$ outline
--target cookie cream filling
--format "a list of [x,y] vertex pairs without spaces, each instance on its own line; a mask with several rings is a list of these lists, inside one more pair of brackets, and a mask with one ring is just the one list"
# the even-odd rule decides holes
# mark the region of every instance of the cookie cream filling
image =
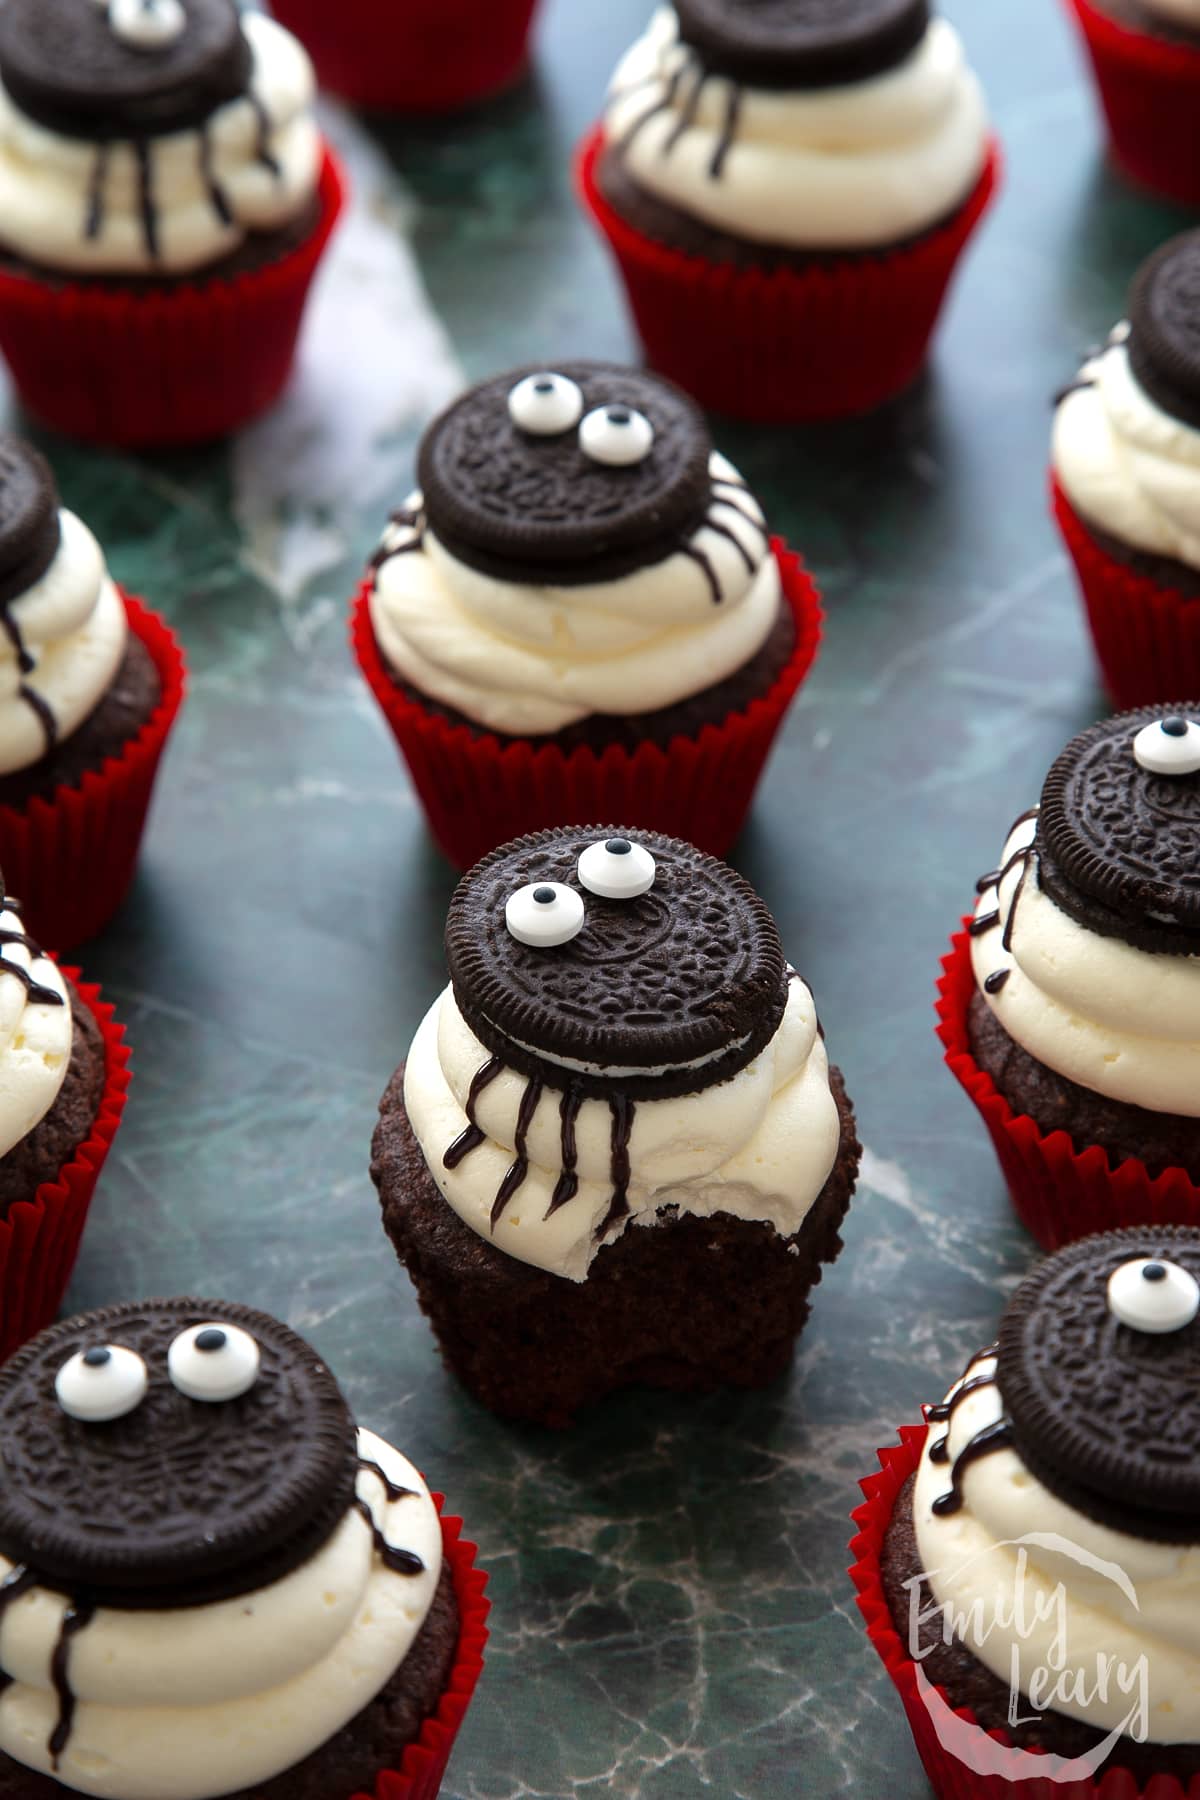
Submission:
[[1073,1081],[1111,1099],[1161,1112],[1200,1118],[1200,957],[1153,954],[1090,931],[1067,914],[1042,890],[1036,875],[1036,811],[1017,823],[1003,847],[1000,881],[986,886],[977,904],[971,954],[977,985],[1010,1036],[1040,1062]]
[[[443,1561],[440,1522],[427,1488],[412,1463],[376,1435],[359,1430],[359,1453],[407,1493],[391,1502],[379,1476],[364,1468],[356,1489],[387,1545],[414,1552],[424,1566],[418,1575],[388,1570],[358,1509],[349,1511],[323,1549],[290,1575],[257,1592],[197,1608],[130,1612],[101,1607],[70,1640],[69,1679],[76,1702],[69,1737],[55,1768],[48,1746],[61,1710],[50,1667],[70,1601],[56,1591],[35,1586],[7,1607],[0,1625],[0,1666],[11,1682],[0,1695],[0,1751],[74,1791],[111,1800],[209,1800],[274,1778],[320,1748],[370,1703],[399,1669],[429,1613]],[[0,1580],[13,1566],[0,1557]]]
[[913,53],[894,69],[860,82],[813,90],[759,90],[707,73],[680,36],[677,15],[663,6],[615,72],[604,118],[605,137],[639,187],[682,212],[739,239],[795,248],[859,250],[897,242],[937,224],[966,199],[985,167],[989,125],[982,92],[952,25],[936,18]]
[[217,261],[236,250],[251,232],[274,230],[298,216],[315,191],[323,152],[312,110],[315,86],[311,63],[299,42],[262,13],[247,13],[241,23],[253,57],[247,94],[217,109],[203,127],[142,140],[102,143],[52,132],[20,111],[0,84],[0,240],[9,250],[41,266],[95,274],[180,274]]
[[[26,939],[20,915],[9,905],[0,909],[0,1035],[0,1156],[8,1153],[48,1114],[57,1098],[69,1067],[73,1038],[73,1014],[66,987],[58,967]],[[58,996],[58,1004],[48,996]]]
[[[1200,1742],[1200,1547],[1147,1541],[1099,1524],[1059,1499],[1036,1479],[1013,1448],[996,1448],[958,1471],[963,1504],[939,1517],[933,1505],[951,1489],[955,1460],[969,1443],[1004,1417],[999,1388],[990,1381],[961,1398],[945,1425],[931,1425],[913,1491],[914,1530],[926,1581],[916,1599],[923,1609],[934,1599],[965,1645],[1001,1681],[1028,1695],[1032,1687],[1053,1681],[1052,1710],[1105,1731],[1130,1730],[1130,1716],[1140,1700],[1133,1672],[1145,1668],[1146,1738],[1157,1743]],[[976,1360],[967,1373],[972,1380],[995,1374],[995,1356]],[[1097,1669],[1126,1670],[1126,1680],[1097,1681]],[[931,1454],[948,1428],[947,1459],[936,1463]]]
[[[835,1164],[841,1128],[812,997],[804,982],[792,975],[783,1019],[774,1037],[750,1064],[729,1080],[684,1096],[634,1103],[587,1097],[568,1112],[562,1092],[538,1086],[516,1071],[502,1067],[472,1099],[472,1086],[490,1055],[466,1023],[448,986],[426,1015],[408,1056],[404,1092],[408,1117],[439,1190],[465,1224],[510,1256],[577,1282],[584,1280],[602,1242],[612,1242],[630,1224],[653,1226],[664,1208],[705,1217],[720,1213],[771,1225],[784,1237],[798,1231]],[[473,1122],[481,1136],[468,1155],[446,1157]],[[504,1205],[499,1204],[519,1157],[525,1170]],[[564,1199],[564,1171],[575,1178],[574,1190]],[[613,1196],[619,1188],[628,1211],[616,1212]],[[628,1156],[627,1180],[619,1159]]]
[[1078,382],[1057,405],[1051,454],[1056,475],[1071,504],[1083,518],[1137,549],[1174,558],[1200,570],[1200,432],[1162,410],[1139,384],[1131,369],[1126,342],[1128,326],[1119,326],[1108,346],[1083,366]]

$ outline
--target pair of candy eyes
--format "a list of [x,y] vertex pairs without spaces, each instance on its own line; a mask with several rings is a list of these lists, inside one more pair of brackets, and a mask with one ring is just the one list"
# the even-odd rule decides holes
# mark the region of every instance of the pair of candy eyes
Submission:
[[[212,1404],[232,1400],[247,1392],[258,1378],[261,1354],[254,1338],[239,1327],[211,1322],[190,1327],[174,1339],[167,1352],[168,1375],[175,1388],[190,1399]],[[150,1380],[144,1358],[122,1345],[95,1345],[73,1355],[59,1370],[54,1382],[58,1403],[69,1416],[87,1423],[111,1422],[133,1411],[145,1397]]]
[[546,370],[524,378],[508,395],[508,412],[514,425],[532,436],[560,436],[578,426],[579,448],[591,460],[607,466],[631,466],[645,460],[654,445],[654,430],[648,418],[634,408],[615,404],[598,407],[584,415],[584,395],[577,384],[566,377]]
[[182,34],[187,24],[187,16],[181,0],[92,0],[98,9],[106,12],[109,26],[114,35],[134,49],[149,50],[164,48],[175,42]]
[[1133,754],[1139,766],[1148,772],[1163,775],[1184,775],[1200,772],[1200,724],[1181,715],[1168,715],[1140,729],[1133,741]]
[[[562,883],[543,881],[528,884],[510,895],[505,908],[506,925],[511,935],[522,943],[536,948],[553,947],[570,942],[583,928],[585,913],[583,897],[573,888]],[[656,872],[655,860],[645,847],[626,838],[616,837],[591,843],[581,854],[576,868],[582,887],[602,898],[614,900],[634,899],[646,893],[654,883]]]

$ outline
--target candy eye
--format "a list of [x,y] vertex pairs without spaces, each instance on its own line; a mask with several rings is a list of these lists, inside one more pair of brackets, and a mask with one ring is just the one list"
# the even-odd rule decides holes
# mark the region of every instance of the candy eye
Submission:
[[565,944],[579,934],[584,922],[584,906],[582,898],[575,890],[558,883],[543,882],[527,885],[509,896],[505,911],[507,927],[511,935],[523,944],[540,948]]
[[578,865],[578,876],[582,885],[597,896],[613,899],[625,899],[637,897],[647,892],[655,881],[656,867],[653,856],[642,846],[620,836],[593,843],[581,854]]
[[1110,1277],[1107,1292],[1109,1310],[1125,1325],[1144,1333],[1161,1334],[1177,1331],[1191,1323],[1200,1311],[1200,1286],[1190,1272],[1175,1263],[1155,1258],[1130,1261],[1117,1268]]
[[642,413],[623,405],[610,405],[595,409],[584,417],[579,427],[579,445],[584,454],[598,463],[614,466],[628,466],[642,462],[650,454],[654,441],[654,432],[649,420]]
[[257,1380],[260,1366],[260,1353],[257,1343],[249,1333],[233,1325],[220,1322],[210,1322],[190,1327],[174,1339],[168,1350],[168,1372],[175,1388],[192,1400],[215,1403],[231,1400],[247,1392]]
[[67,1415],[82,1422],[95,1423],[114,1421],[133,1411],[145,1397],[148,1385],[147,1366],[138,1354],[120,1345],[93,1345],[71,1357],[59,1370],[55,1379],[55,1393],[60,1406]]
[[186,28],[187,18],[181,0],[110,0],[108,23],[113,34],[132,48],[150,50],[166,47],[178,39]]
[[1144,770],[1161,775],[1185,775],[1200,771],[1200,723],[1178,714],[1169,714],[1140,730],[1134,740],[1133,750],[1136,761]]
[[508,407],[511,420],[519,429],[534,435],[557,435],[572,429],[580,419],[583,409],[583,395],[576,383],[559,374],[547,371],[528,376],[512,389],[508,397]]

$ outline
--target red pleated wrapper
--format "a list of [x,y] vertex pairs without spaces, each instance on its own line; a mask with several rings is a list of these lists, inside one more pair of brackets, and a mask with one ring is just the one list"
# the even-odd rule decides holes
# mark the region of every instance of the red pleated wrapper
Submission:
[[1118,560],[1097,543],[1057,482],[1052,480],[1053,513],[1074,564],[1096,653],[1107,688],[1118,710],[1177,700],[1180,695],[1200,694],[1200,597],[1161,586]]
[[463,1520],[443,1515],[444,1497],[434,1492],[432,1497],[441,1517],[443,1551],[451,1571],[460,1617],[460,1631],[454,1664],[438,1709],[423,1722],[419,1735],[407,1748],[399,1770],[380,1773],[371,1796],[357,1794],[351,1800],[431,1800],[438,1793],[453,1744],[482,1671],[488,1633],[486,1621],[491,1605],[483,1593],[489,1576],[475,1567],[476,1546],[461,1537]]
[[190,280],[168,288],[122,288],[117,281],[88,284],[0,270],[0,347],[24,405],[52,428],[89,441],[119,447],[175,446],[202,443],[229,433],[272,405],[289,376],[308,289],[344,201],[344,177],[327,148],[320,177],[321,220],[303,244],[266,266],[234,277]]
[[1152,1179],[1143,1163],[1130,1158],[1111,1168],[1105,1151],[1095,1144],[1079,1152],[1065,1130],[1044,1134],[1029,1116],[1016,1113],[972,1055],[968,1034],[968,1008],[976,987],[966,931],[954,936],[950,954],[943,958],[937,999],[938,1034],[945,1048],[945,1061],[980,1112],[994,1145],[1018,1218],[1048,1252],[1084,1236],[1128,1226],[1173,1224],[1200,1225],[1200,1191],[1183,1170],[1173,1168]]
[[993,140],[984,171],[971,197],[946,224],[910,246],[889,251],[832,257],[809,269],[768,271],[714,263],[660,244],[629,225],[601,194],[595,177],[604,137],[598,127],[583,141],[577,154],[576,177],[582,200],[608,241],[627,289],[630,306],[650,363],[688,390],[704,407],[745,420],[782,423],[835,417],[870,411],[908,386],[919,374],[955,266],[993,197],[1002,171],[999,144]]
[[75,982],[81,999],[94,1016],[104,1041],[105,1079],[100,1104],[90,1132],[55,1180],[41,1184],[31,1199],[14,1203],[0,1221],[0,1362],[56,1318],[74,1266],[92,1195],[121,1120],[130,1081],[129,1050],[124,1041],[124,1031],[97,986],[81,983],[78,970],[64,967],[63,973]]
[[1086,0],[1065,0],[1081,31],[1092,64],[1116,159],[1137,183],[1189,207],[1200,206],[1200,49],[1132,29]]
[[[920,1758],[937,1800],[1200,1800],[1200,1777],[1185,1788],[1176,1778],[1160,1775],[1141,1787],[1128,1770],[1112,1765],[1093,1775],[1072,1776],[1065,1760],[1018,1750],[1001,1730],[983,1731],[968,1707],[953,1707],[944,1688],[930,1684],[897,1632],[885,1594],[881,1568],[882,1547],[901,1490],[918,1465],[925,1442],[927,1426],[901,1426],[898,1444],[876,1451],[882,1470],[859,1481],[865,1500],[851,1515],[859,1530],[849,1546],[855,1560],[849,1570],[868,1635],[902,1701]],[[1038,1774],[1039,1763],[1056,1773]]]
[[333,7],[325,0],[274,0],[273,15],[303,41],[315,63],[322,85],[363,107],[418,113],[450,112],[509,86],[523,70],[528,52],[528,36],[537,0],[403,0],[341,0]]
[[354,603],[351,632],[353,650],[406,761],[432,831],[444,853],[461,869],[470,867],[493,848],[527,832],[554,826],[614,821],[673,834],[715,855],[725,855],[742,828],[767,756],[793,696],[814,662],[820,641],[822,616],[819,593],[799,558],[776,538],[772,545],[798,632],[793,655],[769,692],[719,725],[706,725],[696,738],[676,737],[666,748],[646,742],[633,751],[615,745],[598,752],[584,745],[565,754],[551,742],[522,741],[502,746],[493,734],[475,735],[463,725],[452,725],[398,689],[380,653],[369,617],[370,581],[364,582]]
[[7,891],[20,899],[27,930],[42,944],[64,951],[98,933],[115,913],[131,884],[160,759],[185,693],[184,653],[165,622],[132,597],[123,595],[130,628],[147,648],[158,670],[162,691],[158,705],[136,736],[97,770],[86,772],[78,784],[60,787],[50,799],[36,797],[21,809],[0,805],[0,863]]

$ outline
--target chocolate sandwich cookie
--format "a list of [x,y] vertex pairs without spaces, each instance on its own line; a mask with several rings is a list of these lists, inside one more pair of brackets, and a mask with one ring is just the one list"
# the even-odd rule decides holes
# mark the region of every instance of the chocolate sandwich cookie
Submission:
[[674,0],[681,39],[697,52],[708,71],[757,88],[816,89],[873,79],[900,64],[922,41],[930,19],[928,0],[746,0],[733,7],[724,0]]
[[[0,607],[5,609],[45,574],[58,551],[61,538],[57,487],[50,467],[35,447],[8,433],[0,434]],[[5,611],[4,628],[11,640],[16,627]]]
[[1142,265],[1130,294],[1128,351],[1130,367],[1139,384],[1161,409],[1194,429],[1200,429],[1200,231],[1189,231],[1170,240]]

